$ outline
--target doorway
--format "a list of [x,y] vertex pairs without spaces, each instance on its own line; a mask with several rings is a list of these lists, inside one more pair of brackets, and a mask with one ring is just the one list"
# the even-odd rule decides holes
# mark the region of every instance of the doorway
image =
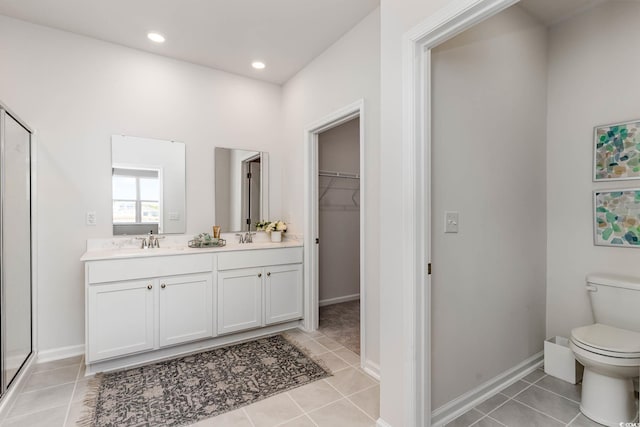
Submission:
[[[364,223],[364,213],[360,206],[364,206],[365,183],[364,168],[365,149],[363,129],[364,115],[364,102],[360,100],[329,115],[308,128],[305,149],[305,236],[311,236],[305,239],[305,309],[304,328],[309,331],[321,330],[327,335],[357,354],[363,367],[366,359],[366,287],[364,281],[365,238],[360,231]],[[334,256],[341,253],[340,245],[348,243],[344,258]],[[341,142],[336,142],[347,136],[350,140],[347,151]]]
[[319,322],[318,331],[355,353],[360,355],[360,251],[359,245],[361,228],[360,219],[360,188],[359,133],[360,121],[358,116],[348,121],[323,132],[318,135],[318,189],[319,283]]

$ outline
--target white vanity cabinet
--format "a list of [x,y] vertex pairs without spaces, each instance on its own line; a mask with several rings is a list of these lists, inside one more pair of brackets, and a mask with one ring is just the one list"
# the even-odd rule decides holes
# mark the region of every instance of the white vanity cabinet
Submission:
[[153,286],[152,280],[136,280],[102,284],[89,287],[87,297],[88,301],[87,334],[87,361],[94,361],[154,349],[154,330],[155,310]]
[[303,288],[302,263],[302,250],[298,248],[277,249],[220,254],[218,258],[218,311],[218,334],[225,334],[303,318]]
[[296,327],[303,316],[303,248],[299,245],[283,245],[274,247],[239,246],[214,250],[165,249],[161,252],[128,250],[120,251],[88,252],[84,255],[86,282],[86,361],[88,374],[126,367],[187,353],[276,333]]
[[173,345],[214,336],[213,331],[213,282],[212,273],[204,274],[169,277],[159,279],[159,347]]

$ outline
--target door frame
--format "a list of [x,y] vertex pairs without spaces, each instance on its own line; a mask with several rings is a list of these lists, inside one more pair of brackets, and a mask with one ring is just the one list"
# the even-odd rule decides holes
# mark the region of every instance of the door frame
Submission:
[[404,34],[403,39],[402,189],[402,243],[403,323],[406,327],[405,358],[404,393],[409,397],[405,409],[406,425],[432,426],[431,391],[431,277],[428,271],[431,260],[431,108],[431,50],[446,41],[515,4],[521,0],[457,0],[449,4]]
[[[318,138],[319,134],[342,124],[355,118],[360,118],[359,129],[360,194],[360,243],[360,363],[362,368],[366,367],[366,305],[365,262],[366,256],[365,217],[364,212],[366,188],[365,147],[365,115],[364,100],[360,99],[331,113],[307,127],[305,131],[305,175],[304,179],[305,191],[305,223],[304,256],[305,260],[304,279],[305,296],[303,325],[305,330],[314,331],[318,328],[319,322],[319,250],[315,240],[319,237],[318,165]],[[377,376],[378,372],[370,372]]]

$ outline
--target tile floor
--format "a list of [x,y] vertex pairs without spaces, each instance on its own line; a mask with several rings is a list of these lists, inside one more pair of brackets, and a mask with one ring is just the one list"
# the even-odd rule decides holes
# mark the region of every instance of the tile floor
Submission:
[[360,354],[360,300],[356,300],[343,303],[329,305],[319,308],[319,332],[336,341],[357,354]]
[[470,426],[479,427],[547,427],[560,426],[583,427],[597,427],[601,426],[582,415],[579,410],[581,391],[581,384],[573,385],[545,374],[542,369],[538,369],[521,380],[508,387],[464,414],[448,424],[447,427],[466,427]]
[[[345,427],[374,426],[379,414],[379,383],[359,368],[360,356],[319,332],[308,334],[295,330],[287,334],[299,343],[326,367],[332,371],[333,376],[275,396],[228,413],[196,423],[193,427],[264,427],[287,426]],[[83,411],[83,405],[88,379],[84,377],[82,356],[68,359],[35,365],[21,390],[1,421],[0,427],[54,427],[75,426]]]

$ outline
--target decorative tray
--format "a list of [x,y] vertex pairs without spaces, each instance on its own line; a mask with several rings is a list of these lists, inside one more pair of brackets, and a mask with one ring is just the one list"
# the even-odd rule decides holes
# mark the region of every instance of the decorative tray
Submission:
[[193,239],[188,242],[188,248],[209,248],[222,247],[226,246],[226,239],[213,239],[209,240]]

